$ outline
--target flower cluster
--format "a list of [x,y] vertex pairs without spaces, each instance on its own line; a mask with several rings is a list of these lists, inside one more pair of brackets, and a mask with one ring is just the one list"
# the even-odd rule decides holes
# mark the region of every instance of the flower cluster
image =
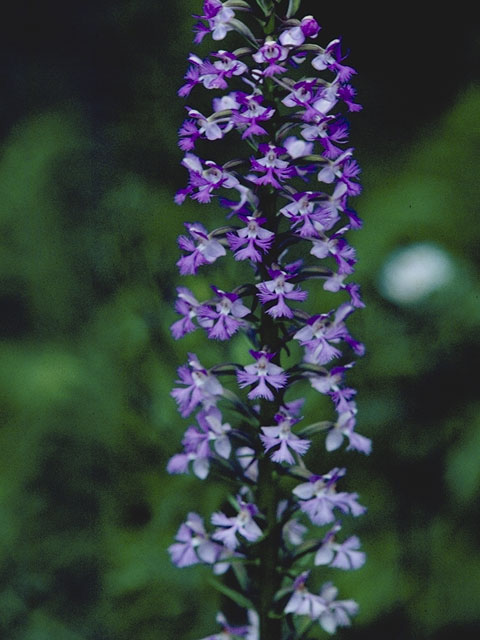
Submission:
[[[209,34],[214,42],[242,36],[247,45],[231,50],[218,49],[204,59],[192,53],[180,96],[186,97],[202,89],[212,92],[211,113],[204,114],[188,105],[187,117],[179,131],[179,147],[185,152],[182,164],[188,173],[188,184],[175,195],[178,205],[188,198],[204,205],[215,201],[226,210],[226,223],[209,231],[201,222],[184,223],[188,234],[179,236],[180,257],[177,263],[181,276],[191,276],[229,258],[250,265],[250,279],[227,291],[212,283],[212,298],[200,301],[188,287],[178,286],[175,309],[179,316],[171,328],[175,340],[199,329],[211,340],[226,341],[243,331],[253,346],[242,362],[204,366],[193,352],[178,370],[178,382],[172,393],[183,418],[195,415],[182,440],[183,450],[170,458],[169,473],[192,473],[204,480],[213,468],[237,487],[229,505],[211,515],[209,527],[197,513],[190,513],[169,550],[173,561],[179,568],[199,563],[210,565],[217,575],[231,571],[239,587],[228,591],[237,603],[251,602],[242,627],[234,627],[219,613],[221,632],[208,638],[242,638],[267,640],[284,638],[282,615],[289,621],[289,639],[299,619],[306,616],[330,633],[348,624],[359,607],[351,600],[337,600],[337,589],[327,581],[316,595],[307,590],[305,564],[350,570],[360,568],[366,559],[357,536],[342,538],[342,517],[359,516],[365,511],[356,493],[344,490],[345,467],[312,471],[307,466],[311,437],[323,433],[326,453],[340,448],[346,440],[347,449],[370,453],[371,441],[356,432],[355,390],[345,381],[356,357],[364,354],[364,347],[350,334],[345,321],[363,304],[358,285],[351,281],[357,255],[346,236],[362,225],[348,198],[360,194],[359,169],[348,141],[348,124],[343,114],[360,110],[350,81],[355,69],[345,65],[339,38],[322,47],[317,41],[321,25],[310,15],[298,20],[291,15],[296,2],[289,2],[285,16],[274,13],[279,5],[270,0],[205,0],[195,28],[197,43]],[[294,386],[302,382],[331,400],[330,418],[302,426],[303,399],[290,398]],[[310,294],[304,283],[312,279],[321,280],[325,294],[312,297],[309,312],[304,305]],[[300,354],[294,366],[285,367],[285,355]],[[278,477],[290,478],[290,490],[279,484]],[[236,155],[225,162],[218,159],[233,149]],[[212,148],[206,159],[199,154],[206,145]],[[333,294],[340,294],[337,305],[329,302]]]

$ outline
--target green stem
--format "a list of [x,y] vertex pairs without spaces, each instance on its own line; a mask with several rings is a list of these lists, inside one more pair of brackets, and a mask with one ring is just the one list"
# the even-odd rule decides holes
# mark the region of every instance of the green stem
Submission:
[[282,632],[282,619],[270,617],[274,596],[280,585],[277,570],[279,545],[281,531],[276,524],[277,499],[276,481],[272,467],[272,463],[266,458],[260,461],[258,487],[259,505],[266,518],[267,524],[267,534],[262,542],[260,550],[259,595],[260,640],[280,640]]
[[[281,543],[281,527],[277,522],[278,497],[277,476],[274,464],[265,453],[259,462],[258,493],[258,505],[260,510],[266,518],[266,534],[259,548],[258,602],[260,623],[260,640],[281,640],[283,623],[282,618],[271,616],[275,594],[281,586],[281,578],[277,568],[279,564],[279,551]],[[259,336],[261,347],[276,353],[274,361],[280,365],[280,348],[281,338],[279,325],[272,317],[262,310]],[[276,193],[264,193],[260,204],[262,212],[267,218],[267,226],[276,232]],[[260,426],[268,426],[275,423],[275,417],[280,405],[280,398],[278,394],[273,401],[262,400],[260,410]],[[267,265],[262,265],[264,270]]]

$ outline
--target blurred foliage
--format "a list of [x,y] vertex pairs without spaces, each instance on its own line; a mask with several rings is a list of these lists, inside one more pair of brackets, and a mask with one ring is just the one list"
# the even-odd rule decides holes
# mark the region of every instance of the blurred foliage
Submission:
[[[175,345],[170,335],[177,259],[176,238],[184,220],[198,220],[205,212],[188,202],[179,210],[171,198],[184,179],[175,139],[183,108],[175,96],[191,46],[190,15],[201,2],[108,1],[75,5],[49,1],[23,14],[23,2],[1,40],[5,85],[0,113],[2,140],[0,163],[0,286],[2,342],[0,348],[0,637],[9,640],[138,640],[198,638],[210,633],[220,598],[208,583],[210,572],[202,567],[180,570],[171,567],[166,549],[188,509],[207,515],[224,499],[223,487],[187,477],[166,477],[165,462],[178,448],[184,426],[169,395],[177,367],[191,349],[209,364],[226,359],[245,360],[241,337],[227,345],[206,345],[198,333]],[[446,640],[456,634],[477,639],[480,628],[479,492],[480,412],[476,366],[480,353],[480,305],[478,205],[480,194],[478,172],[480,92],[472,80],[478,37],[465,19],[445,14],[439,30],[403,18],[380,33],[361,7],[345,18],[329,6],[322,17],[312,3],[304,3],[334,35],[342,32],[361,70],[357,85],[367,109],[354,120],[352,138],[363,166],[365,190],[357,205],[366,227],[351,239],[359,252],[358,275],[368,307],[353,317],[349,327],[369,348],[350,376],[359,391],[359,431],[375,440],[371,458],[343,452],[327,457],[320,442],[308,455],[349,466],[348,480],[370,512],[355,524],[370,558],[364,568],[352,574],[324,573],[338,584],[342,597],[356,597],[362,608],[356,624],[337,637]],[[381,297],[381,269],[392,252],[420,241],[435,243],[448,253],[455,267],[453,280],[417,303],[401,306]],[[404,39],[409,30],[427,72],[405,67]],[[310,393],[308,415],[320,417],[325,405]],[[188,281],[199,292],[208,289],[210,273]],[[443,38],[447,32],[457,45],[446,62]],[[221,274],[224,288],[238,276],[231,266]]]

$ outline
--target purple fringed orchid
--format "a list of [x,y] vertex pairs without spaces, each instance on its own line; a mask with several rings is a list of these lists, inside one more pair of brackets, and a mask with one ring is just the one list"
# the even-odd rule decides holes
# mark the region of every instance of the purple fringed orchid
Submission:
[[213,534],[212,539],[222,542],[228,549],[236,549],[240,542],[236,535],[240,535],[247,540],[251,542],[255,541],[262,535],[262,531],[253,518],[258,515],[258,508],[252,503],[246,503],[238,496],[239,510],[237,515],[233,517],[228,517],[222,512],[217,512],[212,515],[211,521],[217,528]]
[[232,116],[232,121],[234,125],[242,131],[242,140],[250,136],[266,135],[267,131],[263,126],[258,123],[262,122],[266,122],[273,117],[275,110],[271,107],[262,105],[264,99],[262,95],[248,95],[240,91],[236,95],[236,101],[238,101],[238,110],[233,111]]
[[272,38],[267,37],[266,41],[252,57],[256,64],[265,65],[260,73],[266,77],[270,77],[283,72],[286,71],[285,65],[278,64],[282,62],[288,57],[288,49],[272,39]]
[[298,485],[293,489],[293,493],[299,500],[300,509],[308,515],[313,524],[321,526],[334,521],[334,509],[338,509],[345,513],[350,513],[354,516],[362,515],[365,511],[365,508],[357,502],[358,494],[354,493],[336,492],[336,483],[339,478],[345,474],[345,469],[334,468],[331,472],[322,476],[312,475],[307,483],[302,483]]
[[259,177],[252,174],[247,178],[257,185],[270,185],[276,188],[281,188],[280,184],[295,174],[294,168],[290,166],[287,160],[280,158],[286,154],[286,148],[275,146],[271,144],[260,144],[258,148],[263,155],[262,157],[257,159],[252,156],[251,161],[252,171],[263,174]]
[[271,231],[260,226],[267,221],[265,218],[260,218],[252,216],[242,216],[238,216],[246,223],[245,227],[241,228],[235,233],[231,232],[227,234],[227,239],[236,260],[250,260],[256,263],[262,261],[262,255],[267,252],[274,240],[274,233]]
[[179,367],[178,372],[179,378],[178,383],[185,386],[173,388],[172,395],[177,402],[181,415],[184,417],[188,416],[196,407],[200,405],[206,408],[216,405],[217,398],[222,395],[223,388],[218,379],[201,365],[195,354],[189,354],[189,360],[187,365]]
[[218,544],[212,542],[205,529],[203,519],[197,514],[192,512],[188,514],[186,522],[181,525],[176,536],[176,542],[169,547],[169,551],[173,563],[179,567],[184,567],[203,562],[211,564],[217,560],[222,550]]
[[292,318],[294,314],[291,308],[286,304],[286,300],[302,301],[306,299],[308,293],[302,290],[297,286],[288,281],[297,274],[291,274],[284,270],[278,269],[268,269],[268,273],[271,279],[263,282],[257,285],[259,291],[258,296],[262,304],[275,303],[267,308],[266,312],[270,315],[275,318],[283,317]]
[[341,525],[337,523],[325,536],[314,556],[314,566],[325,565],[346,570],[358,569],[365,563],[366,557],[365,553],[360,550],[361,543],[357,536],[351,536],[342,543],[338,543],[335,536],[341,529]]
[[252,399],[260,397],[269,400],[273,400],[274,396],[272,388],[277,390],[285,387],[287,380],[287,375],[281,367],[271,362],[276,354],[263,351],[258,351],[250,350],[250,354],[254,358],[256,362],[245,366],[243,371],[237,371],[237,379],[240,387],[252,386],[248,394],[248,398]]
[[290,430],[297,420],[290,416],[280,413],[275,416],[278,425],[261,427],[262,433],[260,437],[266,452],[275,449],[270,455],[273,461],[278,462],[286,462],[293,465],[295,461],[292,452],[302,456],[306,453],[310,445],[310,441],[301,438]]
[[[360,170],[349,142],[348,113],[360,110],[351,82],[356,70],[345,64],[339,37],[323,46],[319,43],[320,25],[313,16],[294,17],[297,0],[281,3],[270,0],[204,0],[194,28],[196,44],[207,38],[213,43],[212,53],[203,57],[191,52],[179,97],[189,96],[185,122],[179,127],[179,144],[188,181],[175,195],[177,205],[189,198],[206,213],[198,222],[187,222],[177,241],[182,254],[176,262],[181,276],[190,277],[192,284],[177,287],[172,335],[177,341],[199,328],[215,348],[187,354],[187,363],[180,366],[173,396],[181,416],[190,420],[183,437],[181,450],[171,457],[166,468],[170,474],[193,474],[198,480],[224,479],[231,493],[210,517],[208,532],[201,516],[191,511],[168,551],[179,568],[202,563],[229,580],[219,589],[244,610],[239,624],[232,625],[222,613],[216,617],[220,630],[202,640],[300,640],[315,623],[329,634],[348,624],[359,608],[353,600],[337,600],[338,589],[328,581],[316,593],[307,588],[310,572],[360,570],[366,558],[357,535],[342,536],[342,520],[355,518],[366,512],[357,492],[348,490],[345,469],[327,463],[331,452],[353,451],[370,454],[371,440],[357,432],[356,391],[346,379],[364,348],[346,327],[352,314],[364,306],[354,275],[357,256],[349,236],[363,224],[349,201],[361,193]],[[315,403],[316,392],[329,399],[328,416],[304,426],[306,401],[295,391],[298,382]],[[205,280],[193,284],[193,278],[205,278],[210,270],[216,276],[209,299],[204,299]],[[215,229],[212,223],[218,205],[225,210],[225,217]],[[229,362],[215,362],[218,353],[228,354]],[[201,91],[208,98],[194,102]],[[311,446],[319,437],[323,448]]]
[[231,21],[235,15],[234,11],[219,0],[206,0],[204,3],[204,14],[196,16],[200,21],[196,24],[194,29],[196,33],[195,42],[200,43],[206,34],[211,33],[213,40],[220,40],[224,39],[227,33],[232,30]]
[[336,598],[338,591],[331,583],[324,584],[319,594],[313,594],[306,589],[305,584],[309,572],[305,572],[298,577],[293,586],[293,593],[285,608],[284,612],[307,616],[311,619],[318,622],[326,632],[334,634],[338,626],[350,626],[350,616],[355,615],[358,611],[358,605],[352,600],[337,601]]
[[201,325],[208,330],[208,337],[211,339],[228,340],[243,326],[247,325],[242,319],[250,313],[250,309],[243,304],[238,294],[225,292],[212,285],[212,289],[216,293],[217,297],[212,303],[205,303],[199,306],[197,313]]
[[209,203],[214,195],[215,190],[222,188],[230,189],[235,188],[238,184],[238,180],[221,166],[212,161],[206,161],[203,165],[199,158],[191,153],[187,153],[182,163],[187,169],[190,175],[190,181],[188,187],[179,191],[176,196],[175,200],[177,204],[181,204],[187,195],[201,203]]
[[247,611],[248,623],[242,626],[233,626],[229,624],[225,616],[221,613],[217,614],[216,621],[222,628],[221,632],[205,637],[200,640],[231,640],[241,638],[248,640],[258,640],[258,616],[254,610]]
[[297,47],[303,44],[307,38],[316,38],[320,29],[317,21],[311,16],[305,16],[297,26],[293,26],[281,32],[279,40],[282,45],[286,47],[290,46]]
[[210,236],[205,228],[199,223],[184,223],[191,237],[181,235],[178,239],[178,246],[187,253],[178,260],[177,265],[182,275],[196,274],[199,267],[205,264],[212,264],[220,257],[226,254],[225,248],[215,239]]
[[175,311],[183,317],[172,324],[171,328],[172,334],[175,339],[178,339],[195,330],[196,328],[194,321],[197,315],[197,311],[200,305],[191,291],[186,287],[177,287],[177,300],[175,304]]

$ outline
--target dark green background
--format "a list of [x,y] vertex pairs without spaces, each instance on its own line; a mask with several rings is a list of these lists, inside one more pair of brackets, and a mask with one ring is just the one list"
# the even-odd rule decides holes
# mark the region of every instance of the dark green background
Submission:
[[[209,366],[230,356],[225,346],[207,344],[202,334],[174,343],[170,335],[177,260],[176,238],[184,220],[221,220],[221,212],[188,203],[179,209],[171,200],[185,180],[175,134],[184,116],[183,103],[175,97],[191,50],[191,13],[199,11],[201,2],[134,0],[71,3],[46,0],[42,3],[16,2],[0,25],[0,303],[0,638],[18,640],[195,640],[215,631],[214,615],[221,603],[204,568],[178,570],[171,567],[166,549],[188,509],[206,516],[220,505],[225,491],[213,482],[165,475],[166,461],[177,450],[186,422],[178,416],[169,392],[187,350],[195,350]],[[328,457],[320,441],[310,454],[320,473],[336,462],[349,467],[349,488],[358,491],[370,511],[355,523],[369,557],[366,567],[352,574],[325,572],[322,578],[336,580],[343,597],[355,597],[361,612],[352,629],[338,632],[338,638],[412,640],[474,639],[480,632],[480,408],[478,364],[480,355],[479,144],[478,27],[458,2],[451,11],[419,14],[405,5],[386,5],[383,14],[366,7],[304,2],[304,13],[313,13],[324,27],[321,43],[342,34],[350,63],[360,71],[355,83],[365,110],[353,116],[351,140],[363,169],[364,193],[355,203],[366,227],[350,237],[360,256],[357,273],[368,307],[351,318],[350,330],[367,344],[367,354],[349,378],[359,389],[359,431],[375,440],[371,457],[344,452]],[[419,242],[431,242],[447,251],[456,269],[450,283],[414,305],[399,305],[382,298],[379,282],[382,266],[394,250]],[[234,273],[214,271],[217,285],[227,289]],[[206,292],[210,275],[204,271],[194,286]],[[244,342],[232,342],[233,357],[243,359]],[[322,404],[308,406],[310,415],[321,419]]]

